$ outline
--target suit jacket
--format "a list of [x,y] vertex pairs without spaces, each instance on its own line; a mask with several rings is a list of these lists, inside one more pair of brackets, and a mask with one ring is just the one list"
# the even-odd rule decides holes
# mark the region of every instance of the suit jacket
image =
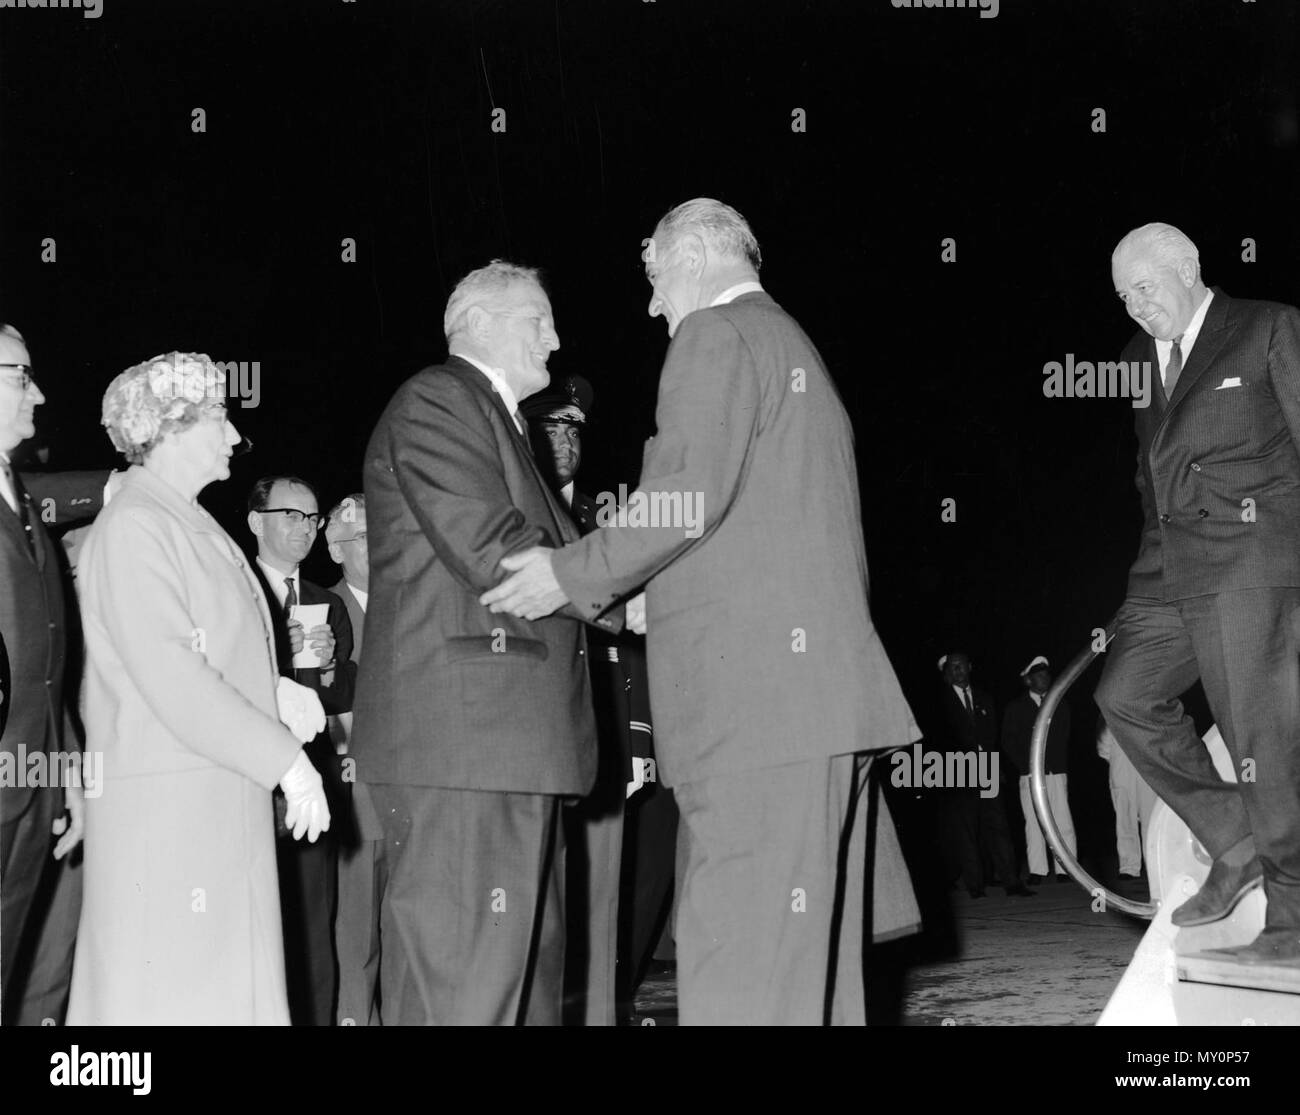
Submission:
[[[1006,705],[1002,728],[1002,751],[1018,775],[1025,776],[1030,773],[1029,761],[1033,729],[1040,707],[1026,689]],[[1049,774],[1068,774],[1068,753],[1071,722],[1069,704],[1063,700],[1057,707],[1049,729],[1045,757],[1045,772]]]
[[[660,504],[659,525],[610,525],[559,552],[554,563],[561,586],[582,614],[598,617],[617,600],[647,584],[647,654],[661,778],[668,786],[728,773],[853,752],[897,748],[918,738],[917,729],[869,614],[867,569],[851,425],[812,341],[769,295],[744,293],[730,304],[696,311],[682,321],[665,357],[656,410],[657,435],[648,446],[637,496],[654,492]],[[697,528],[663,524],[662,507],[676,499],[702,513]]]
[[364,628],[365,612],[345,577],[341,577],[330,589],[342,601],[345,606],[350,625],[352,640],[352,648],[350,657],[353,662],[359,663],[364,639]]
[[998,749],[997,717],[994,703],[988,692],[974,685],[970,685],[973,709],[970,713],[951,685],[944,681],[941,685],[940,700],[944,715],[945,732],[944,750],[961,752],[994,751]]
[[279,673],[315,690],[326,713],[334,715],[351,710],[355,688],[356,664],[353,658],[353,629],[344,601],[336,594],[298,576],[296,586],[299,604],[328,604],[327,622],[335,636],[335,668],[327,672],[315,667],[296,669],[292,666],[293,655],[282,607],[256,560],[249,562],[266,597],[268,608],[274,621],[277,666]]
[[578,536],[571,519],[546,485],[531,450],[487,378],[470,363],[453,355],[445,364],[424,369],[401,386],[384,412],[367,446],[364,467],[370,570],[367,629],[355,704],[352,746],[358,781],[525,793],[586,794],[594,781],[596,750],[584,627],[571,610],[533,622],[487,611],[477,598],[502,580],[500,558],[531,545],[557,546]]
[[1152,405],[1134,410],[1138,443],[1137,482],[1145,521],[1139,552],[1130,574],[1128,595],[1167,601],[1252,587],[1300,587],[1300,310],[1282,304],[1231,299],[1216,287],[1200,331],[1167,405],[1161,388],[1154,339],[1140,331],[1124,350],[1123,360],[1152,362]]
[[[29,549],[19,516],[0,497],[0,626],[8,649],[10,677],[6,692],[7,718],[0,736],[0,749],[17,756],[20,743],[28,754],[62,749],[64,712],[63,682],[66,662],[66,619],[63,581],[56,542],[49,535],[45,524],[73,522],[91,517],[100,509],[107,471],[58,474],[23,474],[18,478],[24,489],[36,555]],[[9,817],[19,814],[30,800],[30,786],[0,786],[0,816]]]

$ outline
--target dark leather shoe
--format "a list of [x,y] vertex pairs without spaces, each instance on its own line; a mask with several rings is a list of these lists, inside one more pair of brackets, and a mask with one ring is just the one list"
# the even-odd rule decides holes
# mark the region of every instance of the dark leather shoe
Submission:
[[1036,896],[1037,892],[1028,888],[1022,884],[1017,884],[1006,888],[1007,896],[1028,897]]
[[1198,892],[1176,909],[1171,916],[1172,924],[1181,927],[1194,927],[1212,923],[1227,917],[1246,894],[1262,882],[1262,866],[1256,858],[1243,865],[1229,866],[1221,858],[1215,860],[1205,881]]
[[968,888],[969,896],[973,899],[977,899],[986,897],[986,891],[982,888]]
[[1046,877],[1038,874],[1029,874],[1027,881],[1030,886],[1040,886],[1046,881]]
[[1300,928],[1281,927],[1277,928],[1266,928],[1249,944],[1228,948],[1207,950],[1217,955],[1221,955],[1246,965],[1275,965],[1300,966]]

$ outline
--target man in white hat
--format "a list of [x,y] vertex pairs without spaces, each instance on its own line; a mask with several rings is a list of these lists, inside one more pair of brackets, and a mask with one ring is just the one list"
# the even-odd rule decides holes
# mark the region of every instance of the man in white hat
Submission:
[[[1053,680],[1048,659],[1040,655],[1033,658],[1019,674],[1026,690],[1007,704],[1002,727],[1002,751],[1019,772],[1020,799],[1025,821],[1025,833],[1030,886],[1040,884],[1049,877],[1045,836],[1034,811],[1030,786],[1030,749],[1033,730],[1043,699]],[[1070,708],[1062,701],[1056,709],[1049,729],[1044,761],[1047,796],[1052,816],[1071,854],[1077,854],[1077,841],[1068,802],[1068,749],[1070,733]],[[1053,856],[1056,881],[1069,881],[1064,868]]]

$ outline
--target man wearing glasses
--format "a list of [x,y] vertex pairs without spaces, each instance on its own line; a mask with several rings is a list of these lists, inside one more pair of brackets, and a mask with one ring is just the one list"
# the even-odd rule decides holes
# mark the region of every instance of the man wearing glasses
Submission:
[[[0,631],[8,650],[9,674],[0,742],[8,770],[25,774],[28,764],[14,762],[20,754],[31,756],[76,748],[75,740],[65,739],[66,705],[63,691],[66,659],[65,596],[57,550],[46,526],[70,523],[96,515],[106,495],[107,471],[41,475],[20,474],[10,456],[35,433],[35,409],[46,400],[31,369],[31,359],[21,334],[11,326],[0,324]],[[66,1005],[80,902],[80,877],[69,868],[67,856],[80,841],[83,829],[81,788],[33,786],[16,777],[0,779],[0,1000],[5,1024],[41,1024],[46,1018],[61,1024]]]
[[[256,482],[248,498],[248,525],[257,542],[255,567],[273,616],[282,620],[276,631],[277,659],[281,674],[315,690],[327,714],[336,716],[351,710],[356,668],[352,651],[353,635],[345,604],[336,594],[300,577],[300,567],[313,547],[323,520],[314,489],[305,481],[289,476],[267,476]],[[277,799],[277,849],[285,943],[285,960],[291,1018],[295,1025],[331,1025],[333,1020],[337,987],[333,924],[337,895],[337,833],[327,832],[315,843],[291,840],[282,822],[282,799]],[[324,779],[331,815],[342,815],[340,770],[331,737],[326,730],[304,749]],[[307,627],[295,616],[298,607],[327,605],[327,622]],[[317,665],[293,665],[304,651],[314,651]]]

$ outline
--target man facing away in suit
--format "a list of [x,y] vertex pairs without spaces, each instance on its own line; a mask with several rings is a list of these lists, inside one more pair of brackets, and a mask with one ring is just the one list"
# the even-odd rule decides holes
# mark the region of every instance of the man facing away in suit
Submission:
[[919,734],[869,616],[860,502],[850,421],[810,339],[758,283],[759,245],[746,220],[729,205],[701,197],[669,211],[643,245],[652,316],[664,315],[671,340],[659,387],[655,438],[646,451],[641,483],[625,505],[626,517],[555,553],[542,547],[501,563],[507,579],[483,601],[506,613],[539,618],[570,602],[583,615],[598,616],[644,585],[650,687],[661,776],[674,790],[681,815],[676,929],[680,1020],[684,1024],[863,1023],[866,1017],[862,955],[873,911],[877,938],[911,931],[920,919],[886,806],[868,782],[869,752],[909,745]]
[[[272,616],[282,621],[276,627],[277,658],[281,674],[315,690],[327,714],[338,715],[350,710],[356,671],[352,656],[352,629],[344,603],[337,595],[304,579],[299,569],[315,542],[321,521],[316,493],[307,482],[292,476],[270,476],[259,479],[249,493],[247,523],[258,544],[254,569],[265,591]],[[338,987],[333,927],[337,898],[337,836],[330,830],[314,843],[294,840],[283,824],[277,796],[277,854],[285,944],[286,981],[293,1024],[327,1026],[333,1022]],[[339,766],[328,730],[303,748],[323,779],[331,815],[343,815]],[[327,621],[308,630],[291,614],[294,607],[326,604]],[[319,666],[294,667],[292,659],[306,648],[315,652]]]
[[530,447],[518,403],[548,385],[547,359],[559,346],[549,300],[535,271],[497,260],[460,280],[443,314],[449,359],[412,376],[396,391],[370,439],[363,465],[370,569],[365,638],[350,751],[359,784],[367,785],[383,825],[388,874],[381,901],[383,944],[380,977],[383,1024],[559,1024],[561,1015],[564,943],[562,799],[585,795],[593,785],[597,758],[584,622],[574,613],[531,622],[492,614],[477,598],[497,581],[502,557],[538,545],[554,546],[578,538],[578,530],[546,484]]
[[[8,758],[67,752],[76,748],[67,730],[64,684],[66,657],[66,601],[56,547],[44,525],[52,509],[54,521],[67,522],[94,516],[109,493],[107,472],[20,476],[11,463],[11,454],[35,433],[35,408],[44,402],[23,336],[12,326],[0,324],[0,627],[7,643],[9,669],[0,745]],[[0,783],[0,1010],[5,1024],[39,1025],[48,1020],[61,1024],[66,1008],[80,899],[80,879],[66,860],[83,836],[84,803],[81,785],[35,786],[6,779]],[[26,774],[25,762],[8,768]]]
[[[338,871],[338,899],[335,920],[335,939],[339,970],[337,1020],[340,1025],[376,1025],[379,1020],[380,921],[378,904],[386,876],[382,829],[367,786],[356,783],[347,754],[354,714],[349,711],[330,717],[330,728],[336,751],[344,757],[343,796],[351,799],[352,809],[337,815]],[[342,577],[330,588],[345,604],[353,636],[352,661],[359,664],[362,654],[365,612],[369,597],[369,567],[365,502],[363,493],[351,493],[330,510],[325,529],[329,557],[342,568]]]
[[[1220,951],[1244,963],[1300,963],[1300,310],[1282,304],[1231,299],[1221,289],[1206,290],[1193,241],[1171,225],[1155,222],[1129,232],[1110,259],[1114,289],[1141,330],[1124,350],[1123,359],[1159,369],[1150,407],[1135,409],[1143,533],[1095,699],[1118,742],[1149,786],[1184,820],[1213,860],[1200,890],[1171,914],[1175,926],[1197,926],[1221,920],[1262,880],[1267,901],[1266,925],[1254,941]],[[1199,677],[1238,774],[1236,783],[1222,781],[1179,698]]]

